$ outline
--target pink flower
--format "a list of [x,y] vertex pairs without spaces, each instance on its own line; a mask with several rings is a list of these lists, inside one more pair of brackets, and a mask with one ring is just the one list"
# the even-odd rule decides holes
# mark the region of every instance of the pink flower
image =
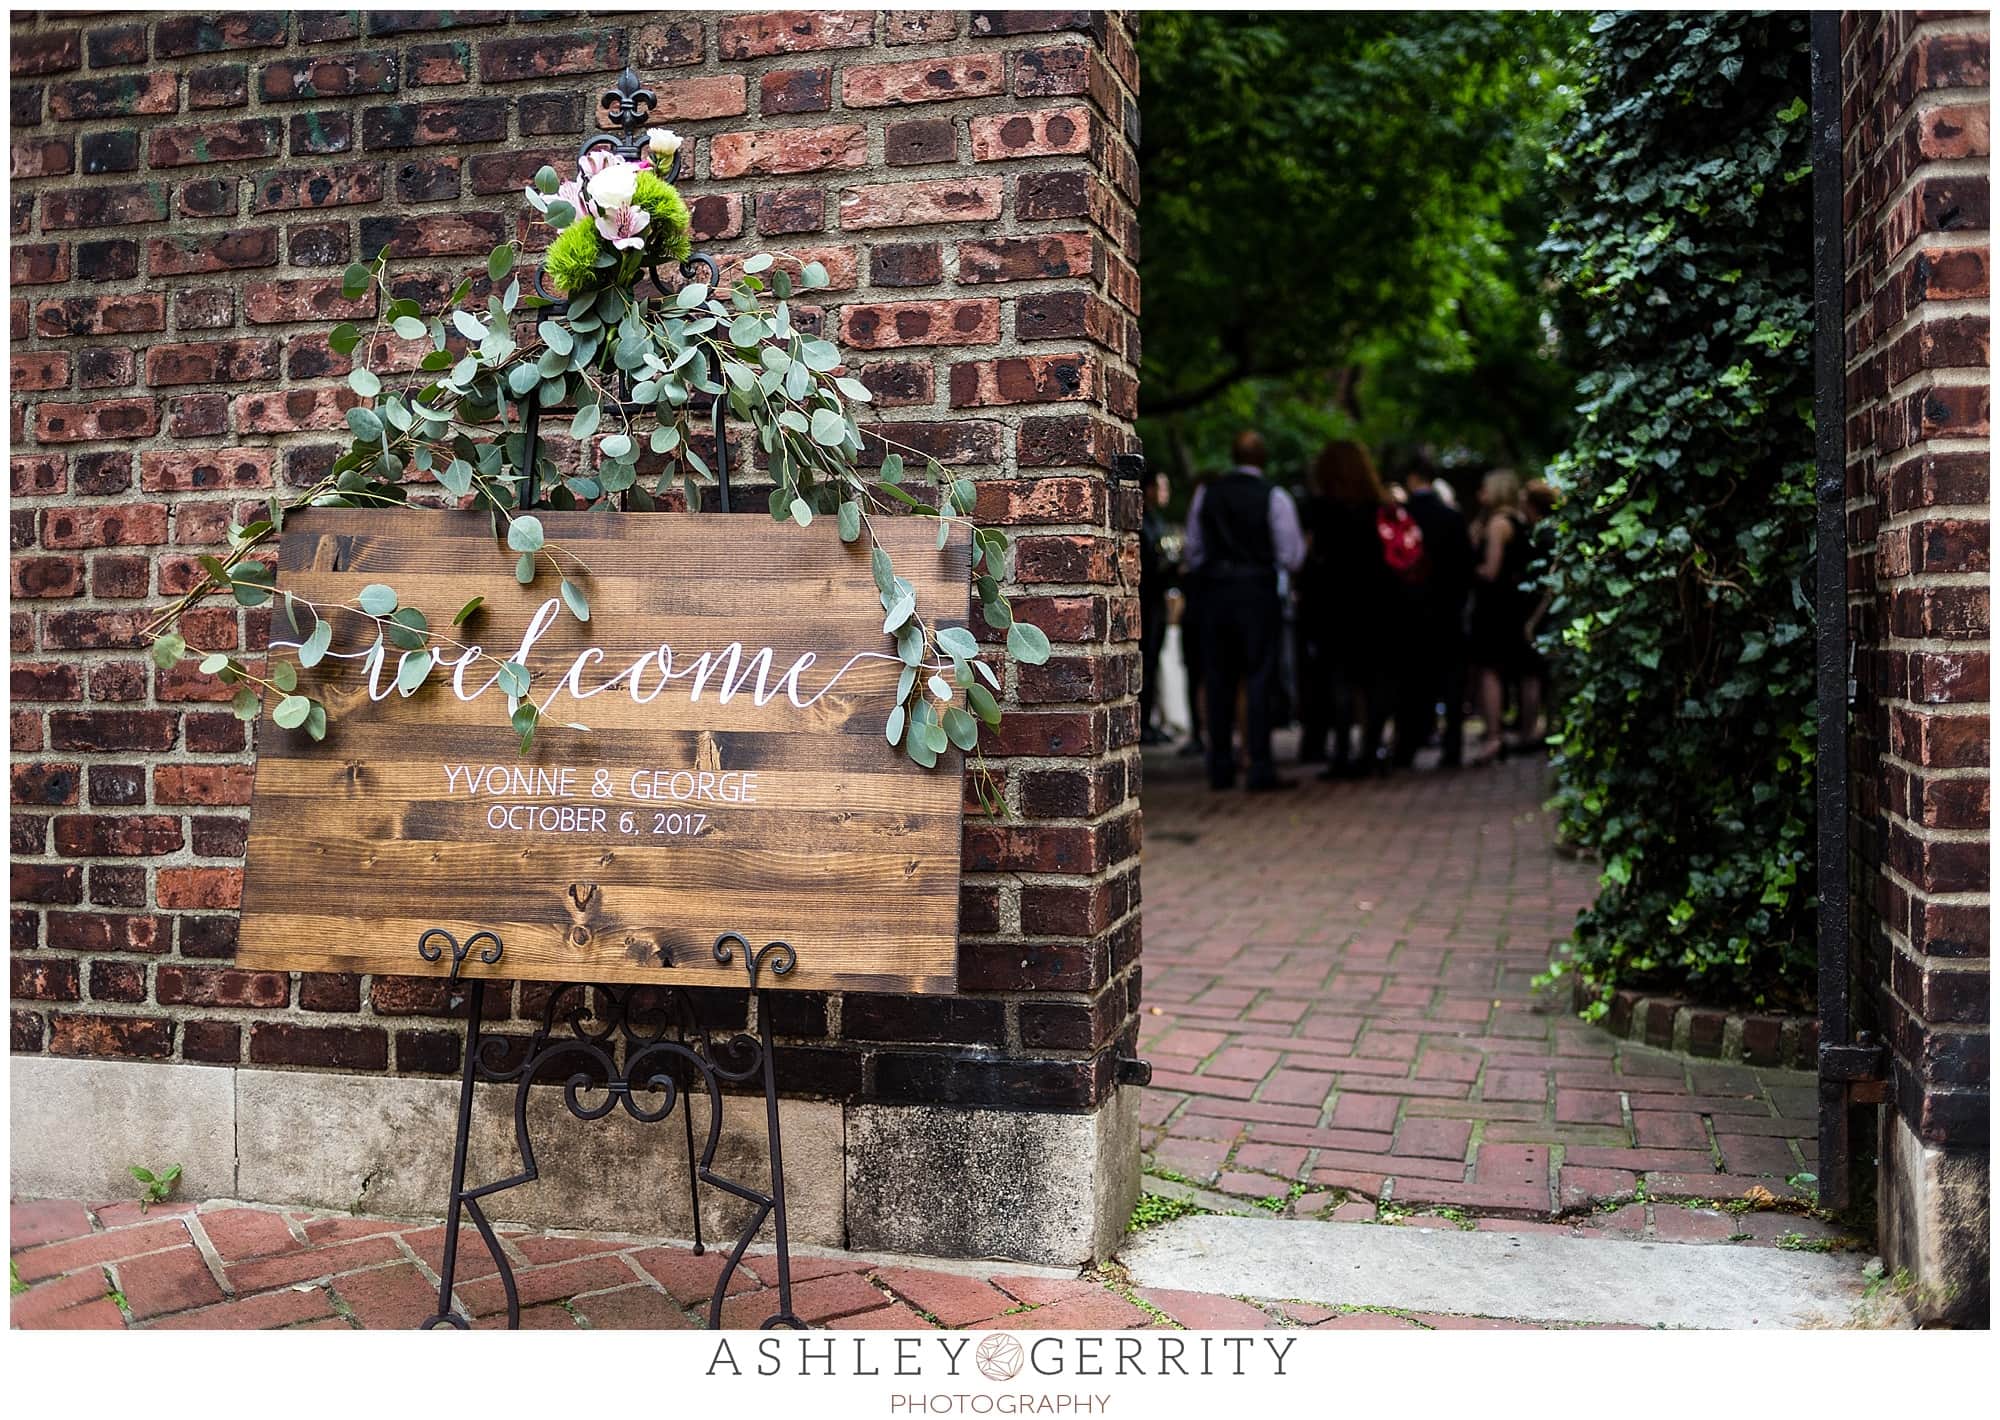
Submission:
[[566,203],[575,211],[582,214],[586,208],[584,197],[585,190],[582,180],[572,179],[561,184],[555,194],[555,198]]
[[608,167],[625,161],[608,145],[592,149],[580,156],[578,164],[578,180],[586,181],[600,171]]
[[627,205],[608,215],[599,215],[595,220],[596,229],[618,249],[640,249],[645,239],[640,235],[649,223],[649,216],[642,208]]

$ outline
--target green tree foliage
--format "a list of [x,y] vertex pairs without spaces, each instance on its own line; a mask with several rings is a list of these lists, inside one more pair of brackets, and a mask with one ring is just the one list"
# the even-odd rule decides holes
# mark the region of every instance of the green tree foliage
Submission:
[[1305,457],[1329,436],[1473,444],[1495,458],[1536,461],[1560,447],[1569,382],[1549,335],[1533,255],[1549,218],[1540,176],[1565,96],[1562,62],[1581,18],[1543,14],[1263,11],[1149,13],[1142,28],[1145,346],[1141,404],[1149,452],[1174,466],[1214,456],[1233,426],[1253,419],[1270,431],[1279,463]]
[[1555,801],[1567,837],[1597,852],[1604,866],[1600,898],[1581,919],[1566,961],[1594,984],[1661,984],[1705,996],[1783,1003],[1809,995],[1813,954],[1813,501],[1807,16],[1706,12],[1599,15],[1583,45],[1582,101],[1554,156],[1567,204],[1546,245],[1579,365],[1582,427],[1549,472],[1564,500],[1553,525],[1551,641],[1559,644],[1566,684]]

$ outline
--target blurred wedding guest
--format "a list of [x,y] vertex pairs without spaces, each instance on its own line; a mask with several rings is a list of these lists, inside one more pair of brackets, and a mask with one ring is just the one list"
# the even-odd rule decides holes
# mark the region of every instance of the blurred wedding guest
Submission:
[[1244,746],[1249,765],[1245,787],[1254,793],[1292,786],[1275,775],[1271,750],[1271,682],[1276,670],[1280,629],[1279,570],[1298,571],[1306,550],[1291,495],[1265,480],[1266,447],[1261,434],[1247,430],[1237,434],[1232,447],[1233,468],[1198,489],[1189,510],[1185,563],[1202,578],[1202,597],[1206,604],[1202,654],[1210,789],[1228,789],[1236,782],[1233,733],[1238,685],[1244,689]]
[[1160,651],[1167,631],[1167,595],[1170,572],[1161,550],[1166,528],[1163,511],[1172,490],[1165,472],[1155,473],[1148,485],[1140,538],[1140,586],[1142,677],[1140,692],[1141,744],[1149,746],[1163,743],[1167,736],[1154,724],[1158,701]]
[[1181,627],[1181,652],[1187,687],[1190,728],[1189,738],[1178,750],[1179,757],[1205,756],[1205,650],[1208,601],[1206,595],[1206,577],[1194,562],[1194,535],[1193,502],[1199,500],[1212,475],[1198,475],[1183,539],[1177,581],[1182,594]]
[[1395,765],[1408,768],[1435,728],[1440,704],[1443,708],[1444,722],[1440,766],[1453,769],[1462,763],[1467,666],[1466,616],[1473,583],[1474,557],[1465,518],[1443,494],[1450,486],[1440,481],[1429,458],[1420,452],[1404,477],[1408,511],[1422,531],[1427,552],[1428,576],[1416,595],[1395,720]]
[[[1301,576],[1301,616],[1323,686],[1330,739],[1324,779],[1354,777],[1377,770],[1385,725],[1392,710],[1391,660],[1397,640],[1404,634],[1408,592],[1389,568],[1379,524],[1383,511],[1393,506],[1366,448],[1351,440],[1327,444],[1314,466],[1308,563]],[[1357,760],[1353,740],[1357,725],[1362,733]]]
[[1496,762],[1506,752],[1502,726],[1507,682],[1517,679],[1522,685],[1521,724],[1531,728],[1539,717],[1539,688],[1532,680],[1527,626],[1534,606],[1533,595],[1525,589],[1531,555],[1527,519],[1522,509],[1522,482],[1512,470],[1500,469],[1487,473],[1480,490],[1481,521],[1475,534],[1477,554],[1471,626],[1471,659],[1478,672],[1478,705],[1483,723],[1482,743],[1470,762],[1478,767]]

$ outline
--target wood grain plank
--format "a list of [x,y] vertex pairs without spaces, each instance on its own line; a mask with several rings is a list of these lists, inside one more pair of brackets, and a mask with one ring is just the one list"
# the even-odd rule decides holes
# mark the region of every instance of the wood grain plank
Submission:
[[[863,659],[825,690],[826,667],[891,651],[865,549],[841,544],[830,526],[801,530],[747,518],[541,513],[548,537],[588,563],[592,621],[551,620],[527,657],[551,719],[586,722],[588,733],[545,725],[529,755],[519,755],[498,689],[475,694],[493,672],[467,667],[462,700],[444,675],[412,697],[371,698],[361,663],[331,658],[300,685],[327,700],[333,723],[325,743],[262,724],[238,962],[246,967],[439,974],[416,955],[417,937],[430,925],[501,932],[506,959],[485,975],[631,982],[713,966],[708,949],[721,931],[793,942],[801,965],[771,987],[944,992],[954,989],[962,787],[956,755],[929,773],[909,763],[881,734],[899,666]],[[484,515],[317,510],[293,518],[279,547],[280,587],[316,601],[349,600],[369,581],[389,582],[439,628],[473,594],[489,599],[462,637],[512,655],[554,581],[521,588]],[[965,623],[969,550],[962,537],[940,554],[929,523],[882,522],[881,539],[934,625]],[[735,642],[741,666],[771,648],[763,705],[754,671],[725,699],[726,662],[697,693],[690,667],[705,653],[716,663]],[[339,617],[335,650],[354,649],[358,618]],[[804,707],[778,687],[779,676],[810,652],[795,678]],[[390,684],[398,656],[389,653],[379,683]],[[717,986],[743,984],[715,967]]]

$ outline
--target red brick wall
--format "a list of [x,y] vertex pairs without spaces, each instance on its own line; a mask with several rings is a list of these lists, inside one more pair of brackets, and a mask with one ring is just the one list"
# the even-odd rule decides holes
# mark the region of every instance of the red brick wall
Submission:
[[1985,12],[1846,12],[1843,25],[1849,584],[1857,695],[1851,756],[1856,943],[1875,971],[1875,1021],[1892,1051],[1896,1110],[1929,1143],[1973,1144],[1986,1138],[1989,1079],[1989,421],[1989,47]]
[[[601,91],[629,61],[659,94],[659,120],[698,140],[686,189],[703,249],[808,251],[834,275],[826,310],[903,441],[933,450],[980,480],[979,517],[1019,530],[1014,604],[1059,643],[1047,666],[1014,670],[998,754],[1014,819],[967,826],[960,1000],[786,996],[778,1029],[796,1041],[785,1078],[820,1093],[1078,1107],[1108,1090],[1118,1041],[1131,1045],[1137,1000],[1136,489],[1110,477],[1112,456],[1129,448],[1137,390],[1136,64],[1129,22],[1106,12],[833,11],[733,16],[661,12],[524,21],[500,11],[29,14],[12,23],[12,1044],[14,1051],[418,1073],[455,1071],[459,1048],[434,985],[413,979],[251,974],[231,969],[250,778],[245,733],[199,676],[153,671],[136,633],[224,530],[237,500],[306,481],[330,459],[348,395],[325,332],[343,314],[339,268],[388,244],[409,294],[432,305],[500,239],[531,234],[519,186],[544,162],[571,164]],[[202,645],[257,645],[267,616],[205,609]],[[530,1014],[539,992],[498,992],[503,1015]]]

